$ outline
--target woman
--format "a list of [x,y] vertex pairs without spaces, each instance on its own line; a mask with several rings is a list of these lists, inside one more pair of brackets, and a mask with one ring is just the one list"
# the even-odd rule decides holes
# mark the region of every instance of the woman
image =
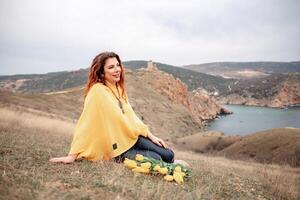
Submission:
[[160,138],[153,135],[148,128],[135,114],[128,100],[125,88],[124,72],[124,68],[118,55],[112,52],[103,52],[95,57],[90,68],[89,75],[84,94],[85,98],[84,107],[83,111],[77,123],[70,151],[68,156],[52,158],[48,161],[52,162],[71,163],[77,159],[82,158],[93,161],[102,160],[109,160],[113,159],[118,162],[122,162],[125,157],[133,159],[137,153],[156,159],[161,159],[166,162],[172,163],[174,160],[174,155],[173,151],[169,149],[164,141]]

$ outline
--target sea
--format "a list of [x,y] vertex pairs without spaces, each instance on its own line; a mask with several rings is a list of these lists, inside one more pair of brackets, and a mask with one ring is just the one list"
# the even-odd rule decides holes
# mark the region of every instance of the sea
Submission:
[[209,122],[205,129],[208,130],[216,130],[224,132],[225,135],[245,135],[269,129],[283,127],[293,127],[300,128],[300,107],[289,107],[284,109],[252,106],[240,105],[224,105],[224,107],[228,109],[234,113],[230,115],[224,115],[219,118],[213,120]]

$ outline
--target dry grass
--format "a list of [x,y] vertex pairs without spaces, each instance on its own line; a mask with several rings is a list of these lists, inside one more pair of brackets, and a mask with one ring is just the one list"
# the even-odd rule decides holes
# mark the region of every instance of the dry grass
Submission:
[[[179,152],[181,151],[175,153],[181,157],[189,157],[191,163],[193,163],[193,166],[203,168],[198,165],[198,163],[200,160],[204,162],[210,170],[212,170],[216,175],[221,176],[225,174],[234,174],[235,178],[238,178],[242,185],[249,180],[253,180],[258,185],[253,185],[253,188],[250,188],[250,190],[255,190],[261,188],[265,188],[274,198],[279,199],[299,199],[300,195],[300,168],[293,168],[288,165],[262,164],[255,162],[235,160],[234,161],[227,159],[223,157],[212,157],[199,154],[194,154],[191,152]],[[251,187],[251,185],[245,185],[242,187]]]
[[219,155],[226,155],[226,157],[237,159],[252,159],[259,162],[265,163],[288,164],[294,167],[300,167],[300,128],[293,128],[285,127],[283,128],[276,128],[268,130],[257,132],[257,133],[244,136],[239,140],[221,151]]
[[99,162],[93,163],[85,161],[77,162],[71,165],[53,164],[48,163],[48,159],[52,156],[64,155],[68,152],[74,124],[25,113],[18,113],[1,107],[0,126],[0,199],[299,199],[300,177],[299,169],[291,168],[287,166],[265,165],[249,162],[233,161],[220,157],[211,157],[195,154],[190,152],[176,151],[177,158],[185,159],[193,165],[193,178],[182,186],[171,183],[164,182],[161,177],[146,175],[135,174],[126,169],[122,165],[112,162]]
[[67,133],[72,135],[74,130],[74,124],[69,122],[53,119],[52,119],[42,116],[35,115],[31,113],[27,113],[20,111],[13,111],[9,109],[5,108],[0,108],[0,121],[2,128],[6,129],[10,129],[11,125],[13,124],[16,126],[18,126],[35,130],[51,130],[51,132],[58,134],[62,134]]
[[43,94],[30,94],[16,93],[5,91],[0,90],[0,107],[3,107],[22,112],[30,113],[41,116],[58,119],[66,121],[74,121],[78,119],[82,110],[83,106],[83,101],[81,93],[81,90],[75,90],[68,93],[62,94],[49,95]]
[[224,136],[212,131],[212,135],[205,135],[209,132],[202,132],[177,139],[175,144],[181,149],[187,149],[199,153],[206,153],[223,156],[233,159],[254,160],[257,162],[272,164],[279,164],[283,165],[288,164],[293,167],[300,167],[300,128],[285,127],[283,128],[277,128],[261,131],[253,134],[242,136]]
[[[201,132],[191,135],[179,138],[175,142],[178,147],[178,148],[183,149],[190,150],[199,153],[214,153],[222,150],[241,139],[241,137],[239,136],[225,136],[219,132],[217,131],[208,131],[204,132]],[[206,135],[209,134],[211,135]]]

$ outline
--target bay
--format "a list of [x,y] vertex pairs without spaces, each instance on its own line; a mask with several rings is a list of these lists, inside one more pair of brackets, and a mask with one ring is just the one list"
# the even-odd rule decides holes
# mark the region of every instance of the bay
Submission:
[[224,107],[235,113],[229,115],[225,115],[208,123],[208,126],[206,126],[206,130],[216,130],[224,132],[225,135],[245,135],[269,129],[283,127],[293,127],[300,128],[300,107],[289,107],[286,109],[282,109],[262,107],[253,106],[237,105],[225,105]]

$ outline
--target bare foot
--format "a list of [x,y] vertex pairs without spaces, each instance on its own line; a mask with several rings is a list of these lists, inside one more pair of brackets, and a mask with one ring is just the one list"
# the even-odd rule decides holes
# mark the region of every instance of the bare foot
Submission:
[[70,156],[61,157],[57,157],[49,159],[49,162],[56,163],[60,163],[69,164],[74,162],[77,156],[75,155],[68,155]]

